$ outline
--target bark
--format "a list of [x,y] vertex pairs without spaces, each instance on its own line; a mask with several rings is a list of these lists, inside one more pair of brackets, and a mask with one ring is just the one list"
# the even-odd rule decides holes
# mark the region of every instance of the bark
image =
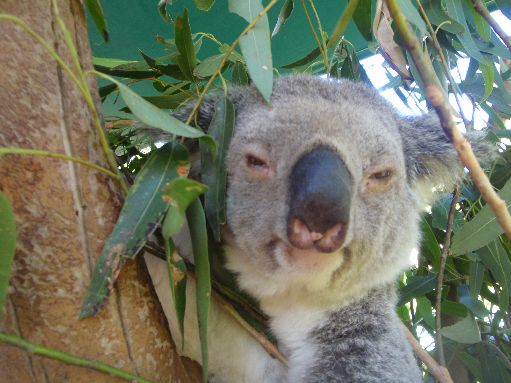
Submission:
[[[119,186],[106,175],[74,163],[44,157],[0,156],[0,188],[12,202],[16,217],[18,240],[6,318],[0,325],[0,330],[15,333],[31,341],[87,358],[100,360],[158,382],[181,382],[198,381],[200,373],[196,365],[184,364],[177,355],[164,318],[144,268],[137,262],[129,262],[122,271],[115,290],[108,303],[97,317],[79,321],[77,317],[82,300],[88,287],[95,260],[114,225],[121,206]],[[27,32],[10,22],[0,20],[0,145],[49,150],[89,160],[108,168],[91,116],[80,93],[45,50]],[[19,349],[0,344],[0,382],[116,382],[120,380],[98,372],[31,355]],[[1,0],[0,11],[20,17],[55,48],[67,63],[71,62],[61,35],[55,23],[50,1]],[[78,0],[63,1],[59,2],[61,13],[75,40],[83,67],[92,68],[83,8]],[[95,89],[95,81],[91,78],[89,85]]]

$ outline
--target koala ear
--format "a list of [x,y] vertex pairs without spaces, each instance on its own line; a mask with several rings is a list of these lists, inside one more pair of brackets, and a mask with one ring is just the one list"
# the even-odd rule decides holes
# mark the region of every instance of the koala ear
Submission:
[[[432,189],[436,187],[440,187],[447,191],[451,191],[455,184],[461,180],[464,175],[464,169],[455,149],[442,129],[438,116],[434,112],[420,116],[404,118],[400,127],[407,170],[408,179],[418,193],[425,201],[430,202],[433,196]],[[496,147],[484,140],[485,134],[480,131],[470,131],[466,135],[474,153],[483,167],[489,165],[497,153]]]

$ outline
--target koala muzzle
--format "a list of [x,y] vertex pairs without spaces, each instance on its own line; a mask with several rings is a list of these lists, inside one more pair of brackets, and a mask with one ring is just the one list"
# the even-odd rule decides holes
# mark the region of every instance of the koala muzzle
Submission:
[[290,243],[294,246],[301,249],[315,249],[320,252],[329,253],[334,251],[341,247],[344,241],[348,227],[353,185],[352,177],[346,165],[336,152],[328,148],[319,147],[301,156],[295,164],[290,175],[289,210],[287,221],[287,233]]

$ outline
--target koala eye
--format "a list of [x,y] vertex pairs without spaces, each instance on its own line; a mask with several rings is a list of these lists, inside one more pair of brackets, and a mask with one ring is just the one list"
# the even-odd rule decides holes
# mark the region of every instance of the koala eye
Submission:
[[391,178],[393,174],[392,170],[388,169],[384,169],[386,170],[379,171],[371,174],[370,177],[371,179],[376,180],[386,180]]
[[262,156],[259,156],[251,153],[247,153],[244,160],[247,173],[251,176],[263,180],[268,179],[273,173],[272,169],[268,160]]

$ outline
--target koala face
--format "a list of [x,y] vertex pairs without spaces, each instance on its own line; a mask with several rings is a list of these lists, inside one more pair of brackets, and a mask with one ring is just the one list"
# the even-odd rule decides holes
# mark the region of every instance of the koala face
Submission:
[[265,103],[252,93],[252,102],[237,107],[236,127],[227,158],[228,181],[226,234],[228,267],[240,274],[239,281],[243,288],[260,298],[294,290],[353,289],[370,275],[378,274],[378,281],[393,279],[405,267],[418,236],[417,226],[419,206],[408,179],[403,144],[399,129],[401,118],[376,93],[365,87],[348,82],[336,83],[310,77],[286,77],[276,82],[271,106]]
[[[280,304],[298,299],[307,303],[323,305],[353,299],[374,287],[388,285],[408,266],[411,252],[419,241],[418,223],[421,211],[434,186],[443,185],[447,191],[463,174],[463,169],[436,116],[402,117],[372,88],[348,81],[329,81],[311,76],[300,75],[281,78],[275,81],[271,105],[267,104],[253,87],[233,88],[229,95],[236,108],[235,130],[228,152],[226,164],[228,173],[227,200],[227,220],[222,237],[228,268],[237,274],[240,286],[261,301],[277,297]],[[213,115],[215,97],[211,96],[202,103],[197,123],[206,130]],[[468,137],[478,158],[491,157],[491,149],[475,133]],[[185,108],[176,116],[184,119],[191,110]]]

